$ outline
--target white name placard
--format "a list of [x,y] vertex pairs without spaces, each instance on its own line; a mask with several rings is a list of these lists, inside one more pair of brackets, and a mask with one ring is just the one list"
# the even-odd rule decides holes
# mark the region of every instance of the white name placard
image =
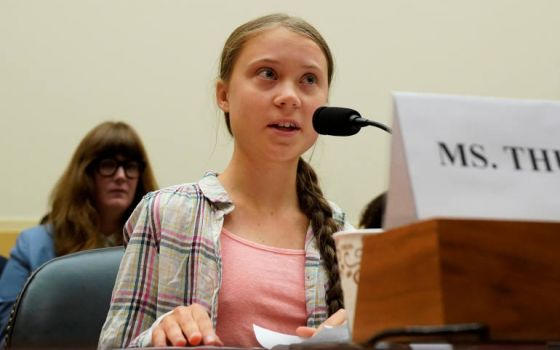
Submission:
[[394,116],[389,188],[384,227],[390,228],[433,217],[535,221],[560,221],[560,102],[438,95],[409,93],[394,93]]

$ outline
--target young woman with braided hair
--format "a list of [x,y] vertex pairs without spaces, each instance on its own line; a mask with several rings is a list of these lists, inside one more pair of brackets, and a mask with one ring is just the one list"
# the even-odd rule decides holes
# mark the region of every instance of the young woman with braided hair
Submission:
[[280,14],[259,17],[236,28],[224,45],[216,91],[217,105],[224,111],[226,124],[234,142],[232,158],[222,174],[209,173],[196,183],[178,185],[149,194],[140,203],[125,226],[125,243],[127,247],[116,282],[109,313],[101,334],[99,349],[133,346],[176,346],[223,345],[241,347],[259,346],[253,333],[253,324],[284,333],[312,336],[321,325],[336,325],[345,321],[333,233],[351,227],[338,207],[324,198],[314,171],[300,156],[315,144],[318,134],[313,130],[311,118],[315,109],[326,103],[333,71],[333,60],[328,46],[316,29],[302,19]]

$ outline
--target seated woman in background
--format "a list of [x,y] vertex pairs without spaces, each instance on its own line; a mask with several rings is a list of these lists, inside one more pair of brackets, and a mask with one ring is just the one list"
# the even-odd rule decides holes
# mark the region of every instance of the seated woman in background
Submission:
[[359,228],[382,228],[383,221],[385,212],[386,202],[386,192],[384,192],[379,195],[370,201],[363,210],[360,217]]
[[10,257],[0,277],[0,329],[2,333],[7,324],[12,306],[29,276],[42,264],[56,257],[84,250],[118,245],[122,245],[122,231],[124,223],[143,195],[158,188],[143,145],[137,133],[128,124],[121,122],[104,122],[89,132],[78,146],[66,170],[52,191],[50,202],[50,211],[41,221],[41,225],[25,230],[18,236],[15,247],[11,250]]

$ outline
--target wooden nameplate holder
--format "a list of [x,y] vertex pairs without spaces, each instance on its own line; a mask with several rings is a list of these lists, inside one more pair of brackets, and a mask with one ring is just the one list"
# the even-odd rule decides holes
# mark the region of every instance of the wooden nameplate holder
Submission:
[[353,340],[356,344],[366,341],[373,335],[386,329],[417,325],[437,325],[478,322],[489,326],[491,340],[502,341],[537,341],[560,340],[560,223],[435,219],[397,228],[380,235],[364,237]]

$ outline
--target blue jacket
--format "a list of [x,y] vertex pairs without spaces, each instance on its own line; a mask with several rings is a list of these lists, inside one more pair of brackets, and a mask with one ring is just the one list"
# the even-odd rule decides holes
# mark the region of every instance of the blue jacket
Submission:
[[0,334],[3,334],[8,321],[11,310],[28,277],[39,267],[46,262],[54,258],[55,254],[52,232],[52,227],[49,225],[40,225],[22,231],[17,238],[15,247],[11,250],[10,257],[0,277]]

